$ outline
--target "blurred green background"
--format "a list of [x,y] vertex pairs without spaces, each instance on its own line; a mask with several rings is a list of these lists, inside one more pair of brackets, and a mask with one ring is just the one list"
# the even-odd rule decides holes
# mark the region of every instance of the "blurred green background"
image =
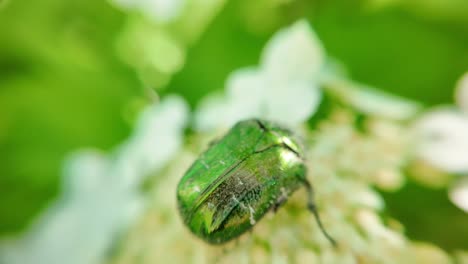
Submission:
[[[116,50],[116,40],[129,15],[115,8],[109,2],[86,0],[48,0],[32,1],[0,0],[0,236],[19,232],[44,208],[56,197],[60,188],[61,163],[66,154],[78,148],[90,146],[108,150],[124,139],[131,132],[132,123],[128,116],[129,103],[134,99],[145,97],[135,70],[121,61]],[[282,4],[269,5],[267,0],[257,1],[240,0],[229,1],[209,25],[197,41],[187,48],[186,64],[159,93],[164,94],[179,93],[194,107],[201,98],[212,91],[223,89],[225,79],[230,72],[240,67],[257,64],[264,44],[275,31],[301,17],[307,17],[323,42],[327,52],[345,65],[353,79],[432,105],[452,102],[453,89],[457,80],[468,68],[468,0],[426,1],[371,0],[337,1],[286,1]],[[446,249],[468,247],[468,217],[448,202],[444,190],[432,190],[410,183],[404,190],[385,195],[389,212],[404,223],[411,238],[429,240]],[[448,233],[440,234],[427,233],[428,228],[445,228]],[[414,214],[413,206],[417,208],[424,207],[427,214]]]

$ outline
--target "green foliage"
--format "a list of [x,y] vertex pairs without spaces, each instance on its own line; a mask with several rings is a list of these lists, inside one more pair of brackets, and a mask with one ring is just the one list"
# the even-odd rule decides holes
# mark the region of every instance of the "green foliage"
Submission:
[[[145,98],[137,65],[125,59],[118,47],[129,20],[135,15],[120,11],[105,1],[53,0],[31,1],[4,0],[0,5],[0,197],[0,234],[19,232],[56,195],[63,156],[75,149],[88,145],[108,150],[128,135],[131,124],[125,112],[132,100]],[[238,68],[258,64],[261,49],[272,34],[282,26],[304,16],[312,23],[329,54],[342,62],[355,80],[431,105],[451,102],[455,82],[468,68],[468,9],[464,0],[438,1],[380,1],[388,4],[376,5],[377,1],[309,1],[301,0],[273,4],[280,1],[262,1],[251,5],[249,1],[229,1],[214,17],[215,11],[206,20],[195,17],[201,26],[193,30],[190,18],[168,27],[180,42],[185,64],[178,65],[169,73],[174,74],[161,94],[179,93],[194,107],[208,93],[222,89],[229,73]],[[430,212],[438,217],[424,219],[416,218],[413,211],[405,210],[406,200],[422,195],[422,191],[409,187],[400,193],[385,196],[390,206],[389,213],[393,213],[407,226],[409,235],[418,239],[432,241],[445,248],[467,247],[468,241],[455,235],[460,225],[447,226],[447,233],[437,235],[425,233],[420,221],[428,220],[427,224],[445,223],[466,221],[466,216],[456,208],[447,213],[445,206],[433,206]],[[437,198],[440,194],[426,191],[424,195]]]

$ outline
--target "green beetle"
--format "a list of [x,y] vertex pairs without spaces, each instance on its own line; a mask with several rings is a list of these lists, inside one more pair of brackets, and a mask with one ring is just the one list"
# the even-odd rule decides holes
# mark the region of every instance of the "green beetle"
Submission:
[[239,122],[221,139],[210,146],[208,150],[201,155],[188,170],[179,183],[177,189],[177,197],[179,210],[184,222],[194,234],[209,243],[218,244],[226,242],[239,236],[251,228],[270,210],[276,211],[296,189],[303,186],[307,189],[309,197],[307,205],[309,210],[313,213],[320,228],[326,237],[335,245],[335,241],[328,235],[322,225],[315,206],[311,185],[306,178],[306,167],[304,163],[304,154],[299,144],[293,137],[291,132],[273,123],[261,120],[252,119]]

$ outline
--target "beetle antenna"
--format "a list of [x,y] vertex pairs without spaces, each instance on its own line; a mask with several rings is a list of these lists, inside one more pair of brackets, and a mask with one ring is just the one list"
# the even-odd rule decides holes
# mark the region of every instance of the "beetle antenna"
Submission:
[[324,235],[331,243],[335,248],[337,247],[337,243],[336,242],[328,233],[325,229],[322,223],[315,203],[314,194],[312,186],[309,181],[305,180],[304,182],[308,195],[308,202],[307,204],[308,210],[312,212],[321,231]]

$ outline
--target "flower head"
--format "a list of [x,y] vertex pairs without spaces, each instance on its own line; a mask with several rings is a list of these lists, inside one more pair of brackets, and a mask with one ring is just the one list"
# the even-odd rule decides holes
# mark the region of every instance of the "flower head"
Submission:
[[464,112],[467,108],[466,102],[468,102],[468,87],[467,83],[468,75],[464,76],[457,87],[456,100],[459,105],[460,109],[446,108],[442,108],[426,113],[416,124],[416,129],[421,140],[418,152],[419,156],[426,161],[444,171],[455,173],[459,173],[468,172],[468,113]]
[[289,27],[278,32],[268,43],[263,52],[260,66],[256,68],[245,68],[234,72],[228,77],[226,95],[217,95],[206,98],[201,104],[196,114],[196,127],[200,130],[206,130],[221,127],[229,127],[239,120],[254,117],[267,119],[291,126],[295,126],[305,121],[316,111],[321,99],[321,93],[318,87],[319,81],[319,74],[323,65],[325,56],[320,43],[306,21],[299,21]]

